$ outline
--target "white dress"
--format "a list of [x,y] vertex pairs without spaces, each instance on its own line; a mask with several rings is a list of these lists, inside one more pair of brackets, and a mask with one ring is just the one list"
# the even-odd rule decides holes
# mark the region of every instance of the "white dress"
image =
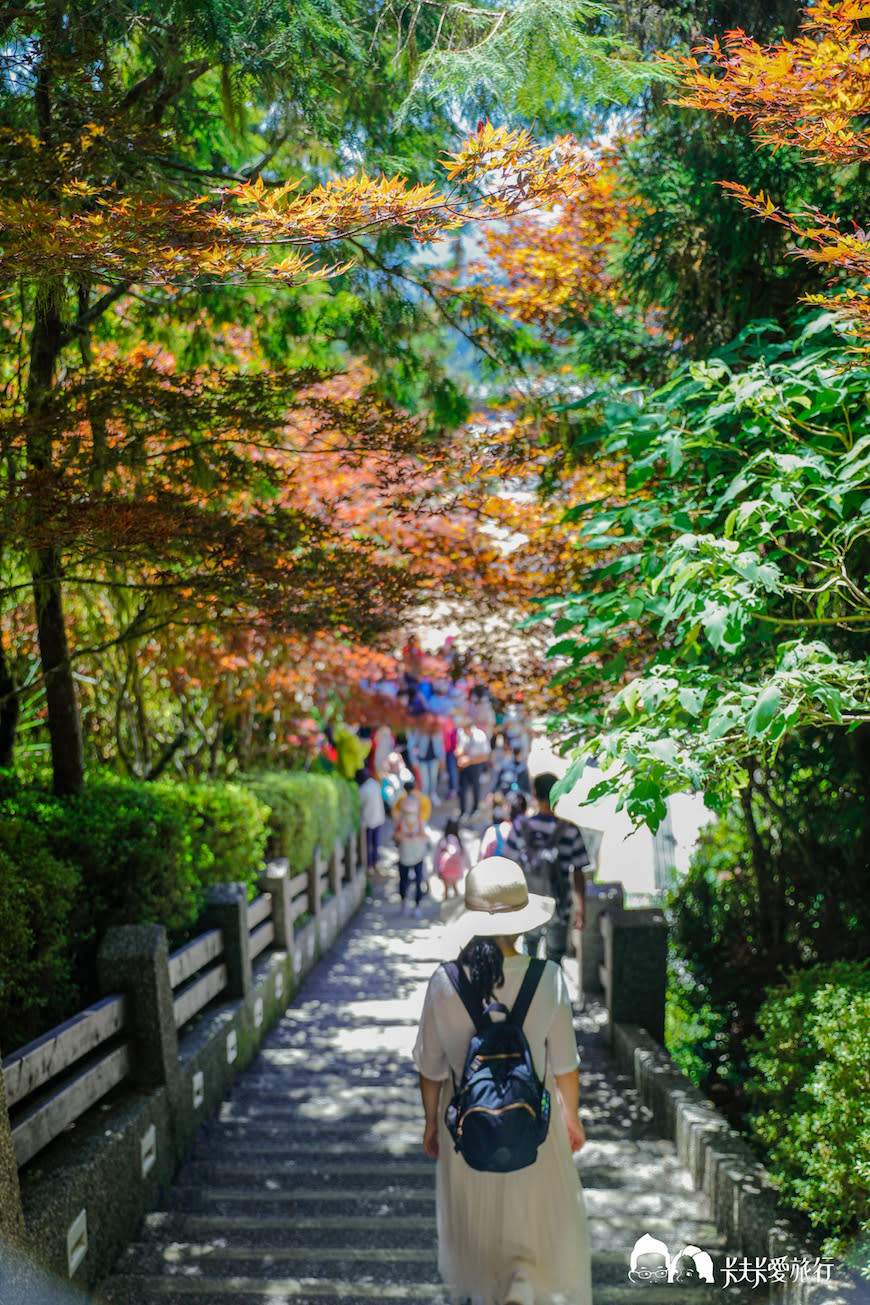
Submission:
[[[469,1298],[477,1305],[501,1305],[515,1269],[522,1268],[535,1288],[535,1305],[592,1305],[590,1250],[583,1195],[558,1100],[554,1076],[572,1071],[579,1065],[570,1002],[561,968],[548,961],[523,1026],[538,1074],[544,1075],[553,1100],[548,1135],[533,1166],[508,1174],[484,1173],[471,1169],[456,1151],[443,1117],[454,1090],[451,1072],[459,1083],[474,1025],[442,967],[430,978],[413,1055],[417,1068],[426,1078],[443,1081],[438,1110],[437,1218],[440,1272],[455,1303]],[[504,958],[504,984],[493,997],[511,1009],[530,959],[524,955]]]

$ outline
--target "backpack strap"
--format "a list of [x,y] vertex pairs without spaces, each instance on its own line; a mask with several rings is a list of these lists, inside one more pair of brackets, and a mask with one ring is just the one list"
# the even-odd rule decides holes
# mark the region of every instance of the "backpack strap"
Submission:
[[543,974],[546,963],[544,959],[532,958],[529,963],[518,994],[510,1013],[510,1021],[518,1027],[522,1027],[540,979]]
[[462,1002],[474,1025],[476,1031],[480,1031],[483,1015],[478,998],[462,966],[456,961],[444,962],[443,967]]

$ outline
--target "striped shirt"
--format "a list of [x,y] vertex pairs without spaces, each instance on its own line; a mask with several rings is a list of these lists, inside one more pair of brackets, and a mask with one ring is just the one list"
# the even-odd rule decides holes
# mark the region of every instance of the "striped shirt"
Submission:
[[564,898],[569,903],[573,880],[572,872],[581,870],[591,862],[579,828],[571,822],[558,817],[551,812],[539,812],[518,817],[506,841],[503,854],[522,865],[528,849],[538,846],[551,846],[555,837],[558,869],[565,878]]

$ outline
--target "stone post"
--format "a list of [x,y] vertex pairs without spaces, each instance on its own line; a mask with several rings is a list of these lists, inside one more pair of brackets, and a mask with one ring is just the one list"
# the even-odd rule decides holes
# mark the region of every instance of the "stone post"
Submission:
[[13,1146],[2,1069],[0,1069],[0,1238],[12,1242],[23,1241],[25,1229],[19,1186],[18,1171]]
[[131,1047],[131,1076],[137,1085],[148,1087],[166,1085],[172,1095],[180,1090],[177,1032],[174,1019],[172,990],[170,985],[167,937],[165,929],[157,925],[130,925],[111,928],[107,933],[99,950],[97,961],[100,992],[105,995],[121,992],[126,997],[134,1031]]
[[354,832],[348,837],[346,850],[347,864],[347,876],[348,882],[352,884],[356,877],[359,862],[358,855],[358,837]]
[[319,847],[315,848],[313,857],[308,869],[308,900],[309,912],[318,922],[321,915],[321,877],[324,866]]
[[241,882],[214,885],[209,891],[206,908],[201,921],[203,931],[216,927],[222,931],[224,940],[224,962],[227,968],[228,984],[225,994],[227,998],[248,1001],[252,993],[252,972],[247,915],[247,888]]
[[605,949],[606,996],[611,1034],[615,1023],[629,1023],[641,1026],[660,1044],[664,1044],[665,1004],[667,961],[667,925],[662,912],[656,909],[610,910],[604,914],[602,923]]
[[289,862],[285,859],[267,862],[266,869],[259,882],[262,891],[270,893],[272,897],[272,916],[275,932],[275,945],[288,953],[292,964],[295,951],[295,935],[289,884],[290,880]]
[[329,882],[332,893],[337,897],[340,891],[343,875],[342,843],[337,837],[334,841],[331,855],[329,859]]
[[622,883],[596,883],[587,881],[585,897],[585,910],[584,925],[580,935],[580,956],[581,988],[582,992],[599,993],[603,990],[598,969],[604,963],[604,944],[600,927],[601,916],[607,910],[622,910],[625,902]]

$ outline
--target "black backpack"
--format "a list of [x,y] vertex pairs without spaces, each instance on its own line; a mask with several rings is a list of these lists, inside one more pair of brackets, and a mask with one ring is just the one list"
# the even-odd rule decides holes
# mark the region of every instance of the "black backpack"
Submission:
[[557,916],[563,919],[570,915],[571,903],[571,886],[568,876],[563,873],[559,854],[560,822],[556,820],[550,829],[537,828],[524,819],[515,826],[520,842],[519,852],[521,865],[530,891],[555,898]]
[[[446,1111],[445,1122],[458,1151],[472,1169],[488,1172],[513,1172],[533,1164],[549,1129],[550,1095],[538,1077],[522,1026],[546,962],[532,959],[511,1012],[496,1001],[483,1008],[459,962],[447,962],[444,968],[475,1025],[461,1080]],[[506,1019],[493,1021],[492,1012],[502,1012]]]

